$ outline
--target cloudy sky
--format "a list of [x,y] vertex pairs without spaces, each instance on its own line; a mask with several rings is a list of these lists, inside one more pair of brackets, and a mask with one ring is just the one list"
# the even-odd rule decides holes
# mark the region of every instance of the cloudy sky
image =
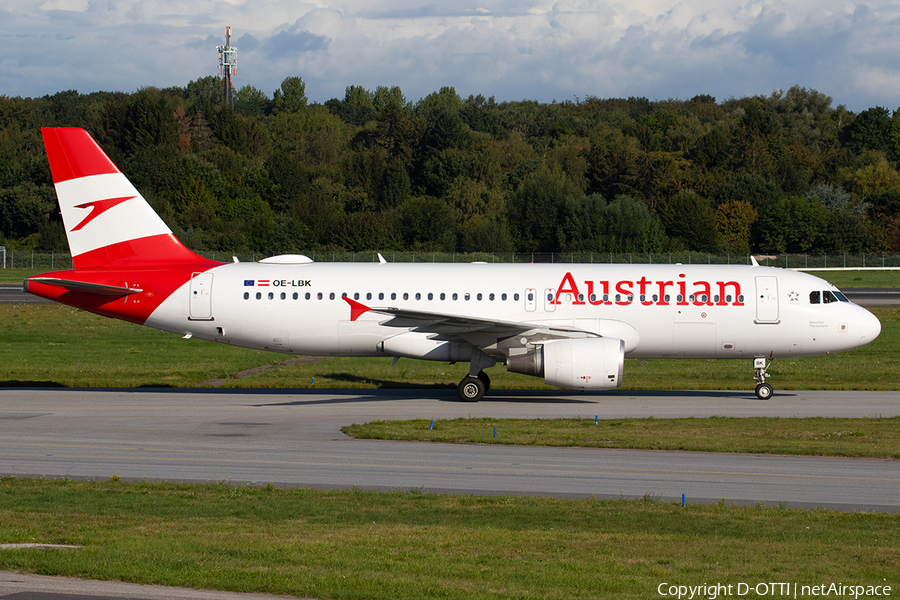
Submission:
[[285,77],[301,75],[312,102],[343,96],[346,86],[399,85],[412,102],[444,86],[454,86],[460,95],[495,96],[498,101],[530,99],[545,102],[600,97],[645,96],[653,100],[709,94],[719,99],[772,93],[796,85],[819,90],[855,112],[878,105],[894,110],[900,106],[900,2],[895,1],[791,0],[434,0],[425,3],[411,0],[45,0],[0,0],[0,95],[36,97],[71,89],[84,93],[102,90],[131,92],[146,86],[183,86],[192,80],[217,73],[217,45],[224,44],[225,25],[233,27],[232,45],[238,48],[237,88],[249,84],[271,95]]

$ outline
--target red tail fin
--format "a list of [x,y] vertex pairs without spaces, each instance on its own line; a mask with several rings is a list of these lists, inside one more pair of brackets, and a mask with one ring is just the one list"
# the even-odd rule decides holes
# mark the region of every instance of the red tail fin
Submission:
[[75,268],[158,266],[181,264],[203,264],[212,262],[195,254],[183,246],[168,227],[86,131],[75,128],[43,128],[42,133]]

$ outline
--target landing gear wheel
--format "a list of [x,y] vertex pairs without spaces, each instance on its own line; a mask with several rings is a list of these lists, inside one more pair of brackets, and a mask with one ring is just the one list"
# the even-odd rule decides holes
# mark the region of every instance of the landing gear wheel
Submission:
[[458,385],[457,390],[459,399],[468,402],[477,402],[484,396],[486,389],[486,385],[479,377],[467,376]]
[[773,394],[773,389],[771,385],[767,383],[761,383],[756,386],[755,393],[758,399],[762,400],[766,400],[770,399]]
[[770,376],[767,371],[768,366],[772,363],[763,358],[759,357],[754,359],[754,367],[756,374],[754,378],[757,382],[755,393],[758,399],[763,400],[769,400],[773,394],[773,389],[771,385],[766,383],[766,379]]
[[485,388],[485,392],[489,391],[491,386],[491,381],[488,375],[482,370],[477,374],[477,378],[484,384]]

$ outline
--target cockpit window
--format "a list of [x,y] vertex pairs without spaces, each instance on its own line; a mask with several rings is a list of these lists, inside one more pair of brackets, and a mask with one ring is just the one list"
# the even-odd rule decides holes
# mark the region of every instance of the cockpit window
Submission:
[[834,292],[840,302],[850,302],[848,298],[841,292],[840,291],[836,291]]
[[828,290],[823,291],[823,303],[827,304],[830,303],[839,301],[836,295]]
[[810,303],[813,304],[820,304],[821,302],[821,292],[817,291],[814,291],[810,292]]

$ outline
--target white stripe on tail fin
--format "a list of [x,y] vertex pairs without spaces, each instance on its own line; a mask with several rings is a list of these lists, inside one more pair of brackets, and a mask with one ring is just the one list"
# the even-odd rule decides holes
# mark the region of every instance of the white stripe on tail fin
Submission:
[[79,269],[106,266],[123,267],[202,263],[210,262],[184,247],[168,227],[86,131],[76,128],[43,128],[42,133],[75,268]]

